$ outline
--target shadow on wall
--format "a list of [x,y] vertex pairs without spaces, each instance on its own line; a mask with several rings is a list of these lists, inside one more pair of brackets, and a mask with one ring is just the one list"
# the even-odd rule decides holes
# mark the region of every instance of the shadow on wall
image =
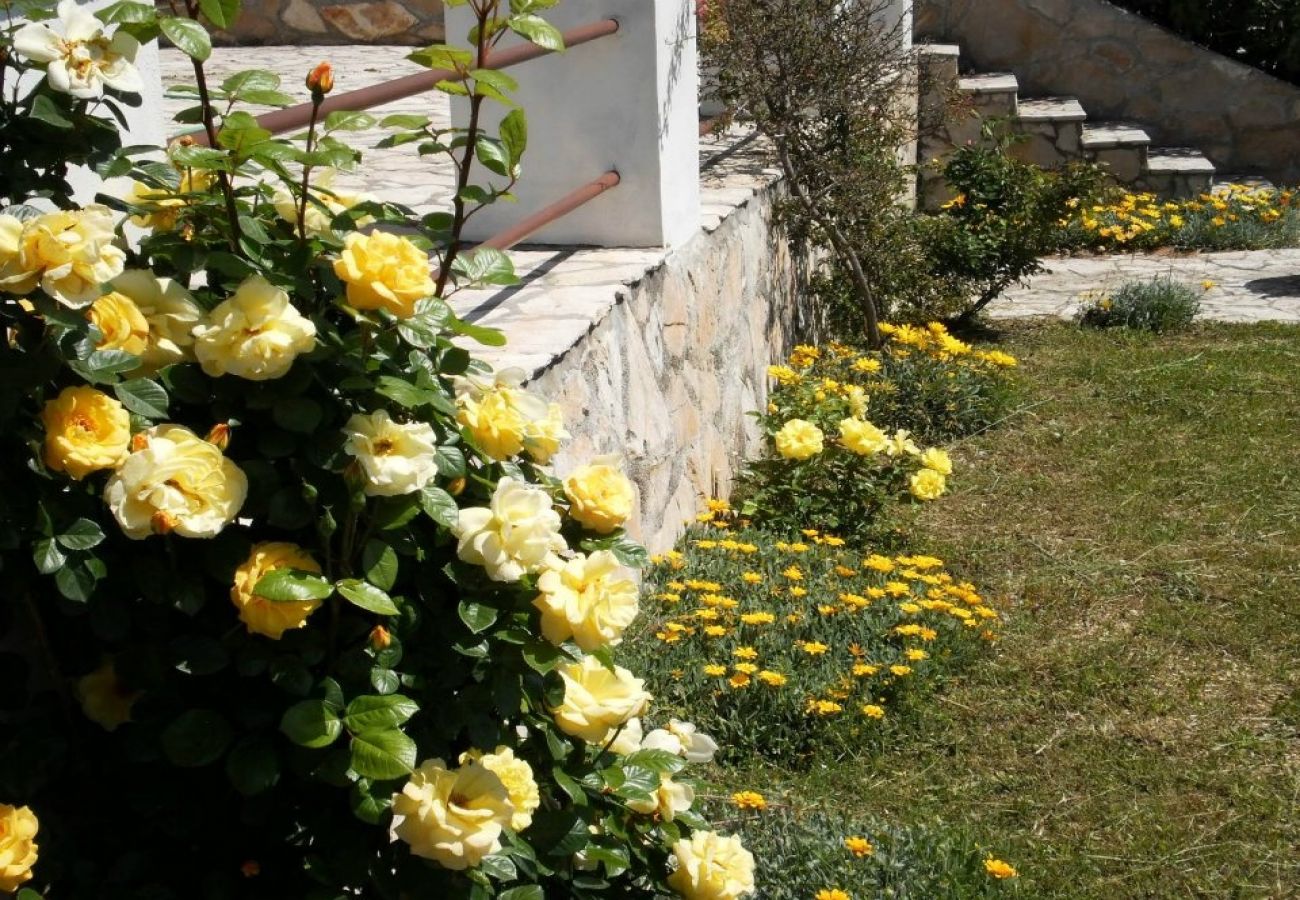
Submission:
[[216,34],[217,41],[229,45],[304,45],[375,44],[421,46],[445,40],[443,0],[244,0],[241,16],[231,31]]
[[1192,146],[1205,154],[1222,173],[1262,175],[1279,184],[1300,183],[1300,88],[1198,46],[1138,16],[1100,0],[916,0],[916,34],[923,39],[961,44],[963,55],[982,71],[1014,71],[1023,87],[1022,96],[1069,95],[1081,100],[1092,121],[1122,119],[1140,122],[1158,144]]

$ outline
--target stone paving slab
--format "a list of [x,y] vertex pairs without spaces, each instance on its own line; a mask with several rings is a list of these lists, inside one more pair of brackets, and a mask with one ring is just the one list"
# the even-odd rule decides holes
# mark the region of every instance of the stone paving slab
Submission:
[[1203,293],[1200,319],[1227,322],[1252,322],[1271,321],[1300,323],[1300,249],[1221,252],[1180,256],[1160,255],[1123,255],[1096,257],[1055,258],[1046,262],[1048,271],[1036,276],[1025,286],[1009,290],[986,310],[991,318],[1048,316],[1066,318],[1074,316],[1090,293],[1116,290],[1123,282],[1167,276],[1199,288],[1206,281],[1214,284]]

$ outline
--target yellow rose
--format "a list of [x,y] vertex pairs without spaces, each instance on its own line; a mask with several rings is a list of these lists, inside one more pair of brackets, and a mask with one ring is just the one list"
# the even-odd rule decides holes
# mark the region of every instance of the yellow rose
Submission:
[[569,515],[586,528],[598,533],[607,534],[622,526],[631,515],[635,494],[632,484],[617,466],[617,457],[600,457],[575,470],[564,481],[564,492],[570,503]]
[[866,456],[878,453],[886,448],[888,440],[883,432],[874,425],[868,422],[850,418],[842,420],[840,424],[841,444],[855,454]]
[[477,865],[484,857],[500,850],[500,834],[510,823],[515,811],[507,789],[500,777],[479,762],[472,762],[450,771],[442,759],[423,762],[392,800],[391,840],[405,840],[414,855],[433,860],[448,869],[461,870]]
[[308,617],[322,604],[320,600],[275,602],[255,594],[255,588],[262,578],[275,569],[286,568],[319,574],[322,568],[303,548],[291,543],[281,542],[262,542],[252,548],[249,558],[236,569],[230,597],[249,633],[262,635],[278,641],[287,630],[306,627]]
[[847,389],[846,396],[849,402],[850,412],[853,417],[861,419],[865,417],[869,404],[869,397],[864,388],[857,385],[850,385]]
[[945,493],[946,487],[946,479],[941,473],[929,468],[923,468],[910,477],[910,490],[913,496],[919,500],[928,501],[937,499]]
[[173,230],[178,222],[180,214],[192,201],[190,194],[201,193],[209,189],[215,180],[214,172],[186,169],[181,175],[178,188],[154,188],[141,182],[133,182],[131,191],[126,200],[134,206],[142,207],[145,211],[132,216],[131,221],[138,226],[151,229],[157,232]]
[[0,290],[21,296],[31,292],[39,282],[39,272],[29,270],[24,267],[21,254],[24,225],[22,221],[11,215],[0,215]]
[[288,373],[297,355],[311,351],[316,345],[316,326],[292,305],[287,292],[272,285],[262,275],[254,275],[243,281],[232,296],[209,313],[206,324],[194,328],[195,354],[204,372],[214,377],[230,374],[253,381],[277,379]]
[[755,865],[753,856],[736,836],[723,836],[714,832],[696,831],[687,839],[678,840],[672,847],[676,868],[668,879],[668,884],[686,900],[734,900],[755,891],[754,875]]
[[421,491],[437,474],[436,456],[437,437],[431,426],[424,422],[402,423],[394,422],[384,409],[368,415],[353,415],[343,428],[347,438],[344,450],[358,460],[366,478],[365,493],[369,496],[395,496]]
[[676,782],[667,776],[663,776],[659,786],[649,800],[628,800],[627,804],[629,808],[644,815],[657,814],[662,821],[672,822],[676,816],[689,810],[694,801],[695,795],[694,788],[688,784]]
[[175,532],[183,537],[206,538],[215,536],[236,516],[247,495],[247,478],[239,467],[225,457],[220,449],[178,425],[159,425],[139,436],[141,447],[130,454],[105,485],[104,499],[126,535],[133,539],[143,539],[155,533]]
[[16,893],[22,885],[32,878],[32,869],[36,862],[38,847],[34,840],[39,827],[38,819],[28,807],[15,807],[0,803],[0,892]]
[[559,448],[561,440],[567,437],[559,404],[548,404],[521,387],[527,375],[522,369],[508,368],[495,373],[490,380],[473,377],[456,379],[458,420],[469,432],[471,437],[483,452],[493,459],[504,460],[526,451],[537,463],[546,464]]
[[47,402],[42,412],[42,421],[45,429],[44,458],[46,465],[53,470],[63,472],[78,480],[97,470],[116,468],[126,459],[131,439],[129,414],[117,400],[95,389],[86,386],[66,387],[57,397]]
[[458,539],[457,554],[462,561],[483,566],[490,580],[513,583],[526,574],[538,572],[556,562],[555,554],[566,549],[564,538],[560,534],[561,521],[546,490],[504,476],[498,483],[489,506],[462,509],[453,533]]
[[912,456],[919,456],[921,452],[918,446],[912,441],[909,431],[900,429],[896,431],[894,435],[888,439],[885,448],[886,453],[891,457],[895,457],[907,455]]
[[786,459],[805,460],[822,452],[824,436],[822,431],[810,422],[798,419],[791,419],[775,435],[775,445],[779,454]]
[[[112,215],[106,206],[93,205],[80,210],[62,210],[44,214],[23,223],[17,242],[17,252],[5,267],[6,275],[0,279],[0,289],[17,294],[26,294],[37,284],[60,304],[73,308],[84,308],[102,294],[101,286],[122,272],[125,259],[125,252],[113,244],[116,237]],[[12,238],[12,224],[3,229],[10,236],[0,240],[7,245]]]
[[[372,201],[372,197],[366,194],[345,194],[332,190],[335,170],[325,169],[313,173],[310,197],[306,207],[304,222],[308,235],[327,235],[332,233],[332,222],[341,213],[359,204]],[[283,187],[275,192],[272,202],[277,214],[285,221],[297,226],[300,199]],[[363,226],[373,221],[373,216],[363,216],[355,222],[355,226]]]
[[103,295],[95,300],[88,310],[87,317],[103,336],[96,346],[97,350],[118,350],[140,357],[148,346],[149,324],[140,310],[130,298],[115,291]]
[[513,750],[506,746],[499,746],[493,753],[485,754],[477,750],[472,750],[462,754],[459,761],[462,765],[476,761],[500,778],[506,789],[513,811],[509,826],[515,832],[521,832],[532,824],[532,814],[540,807],[540,793],[531,766],[525,761],[515,757]]
[[588,655],[578,662],[558,668],[565,689],[564,702],[550,710],[561,730],[590,744],[603,744],[617,728],[643,712],[651,698],[644,688],[644,680],[633,677],[628,670],[617,666],[611,671],[595,658]]
[[486,455],[495,460],[506,460],[523,450],[524,435],[529,421],[512,402],[506,391],[491,391],[476,399],[467,396],[459,401],[458,421],[468,430],[473,441]]
[[106,730],[111,732],[121,725],[131,720],[131,708],[141,692],[129,690],[118,677],[111,661],[107,661],[96,670],[78,680],[76,686],[76,694],[86,717]]
[[944,476],[952,475],[953,469],[951,458],[945,450],[938,448],[929,448],[922,453],[920,460],[922,466]]
[[130,298],[147,324],[147,342],[143,352],[139,353],[142,369],[149,372],[190,359],[194,329],[201,321],[203,313],[190,294],[181,284],[169,278],[155,276],[151,271],[132,269],[123,272],[109,283],[110,288],[119,295]]
[[407,238],[386,232],[377,231],[367,235],[354,232],[347,236],[339,259],[334,262],[334,272],[347,286],[347,302],[357,310],[383,309],[399,318],[412,317],[417,302],[433,295],[436,287],[430,275],[430,264],[427,254]]
[[552,403],[547,406],[545,415],[530,420],[525,428],[523,441],[525,450],[532,459],[539,464],[546,465],[560,448],[562,441],[570,436],[564,425],[562,409],[558,403]]
[[538,578],[538,588],[541,592],[533,603],[541,612],[541,629],[545,638],[558,646],[571,638],[582,649],[589,652],[608,645],[616,645],[639,612],[638,588],[610,551],[596,551],[588,556],[578,555],[558,568],[547,570]]

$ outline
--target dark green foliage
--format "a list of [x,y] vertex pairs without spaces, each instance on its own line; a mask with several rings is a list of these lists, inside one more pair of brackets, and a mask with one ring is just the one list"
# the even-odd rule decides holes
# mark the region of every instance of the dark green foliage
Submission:
[[1090,301],[1079,311],[1080,324],[1098,328],[1119,327],[1159,333],[1189,327],[1200,308],[1202,290],[1174,281],[1169,275],[1148,281],[1132,281],[1124,283],[1114,292]]

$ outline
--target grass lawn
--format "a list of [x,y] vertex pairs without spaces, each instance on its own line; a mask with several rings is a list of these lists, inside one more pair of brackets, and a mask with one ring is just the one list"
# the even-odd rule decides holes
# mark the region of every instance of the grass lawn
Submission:
[[1070,325],[1014,325],[1001,335],[1002,348],[1021,358],[1021,410],[1002,427],[960,445],[955,495],[921,510],[916,550],[943,556],[954,570],[1002,600],[1010,620],[1001,645],[926,705],[885,750],[792,776],[768,771],[736,773],[745,785],[783,783],[797,795],[852,813],[908,822],[937,817],[969,825],[990,848],[1020,868],[1019,895],[1051,898],[1300,897],[1300,329],[1277,326],[1207,326],[1160,337],[1082,330]]

